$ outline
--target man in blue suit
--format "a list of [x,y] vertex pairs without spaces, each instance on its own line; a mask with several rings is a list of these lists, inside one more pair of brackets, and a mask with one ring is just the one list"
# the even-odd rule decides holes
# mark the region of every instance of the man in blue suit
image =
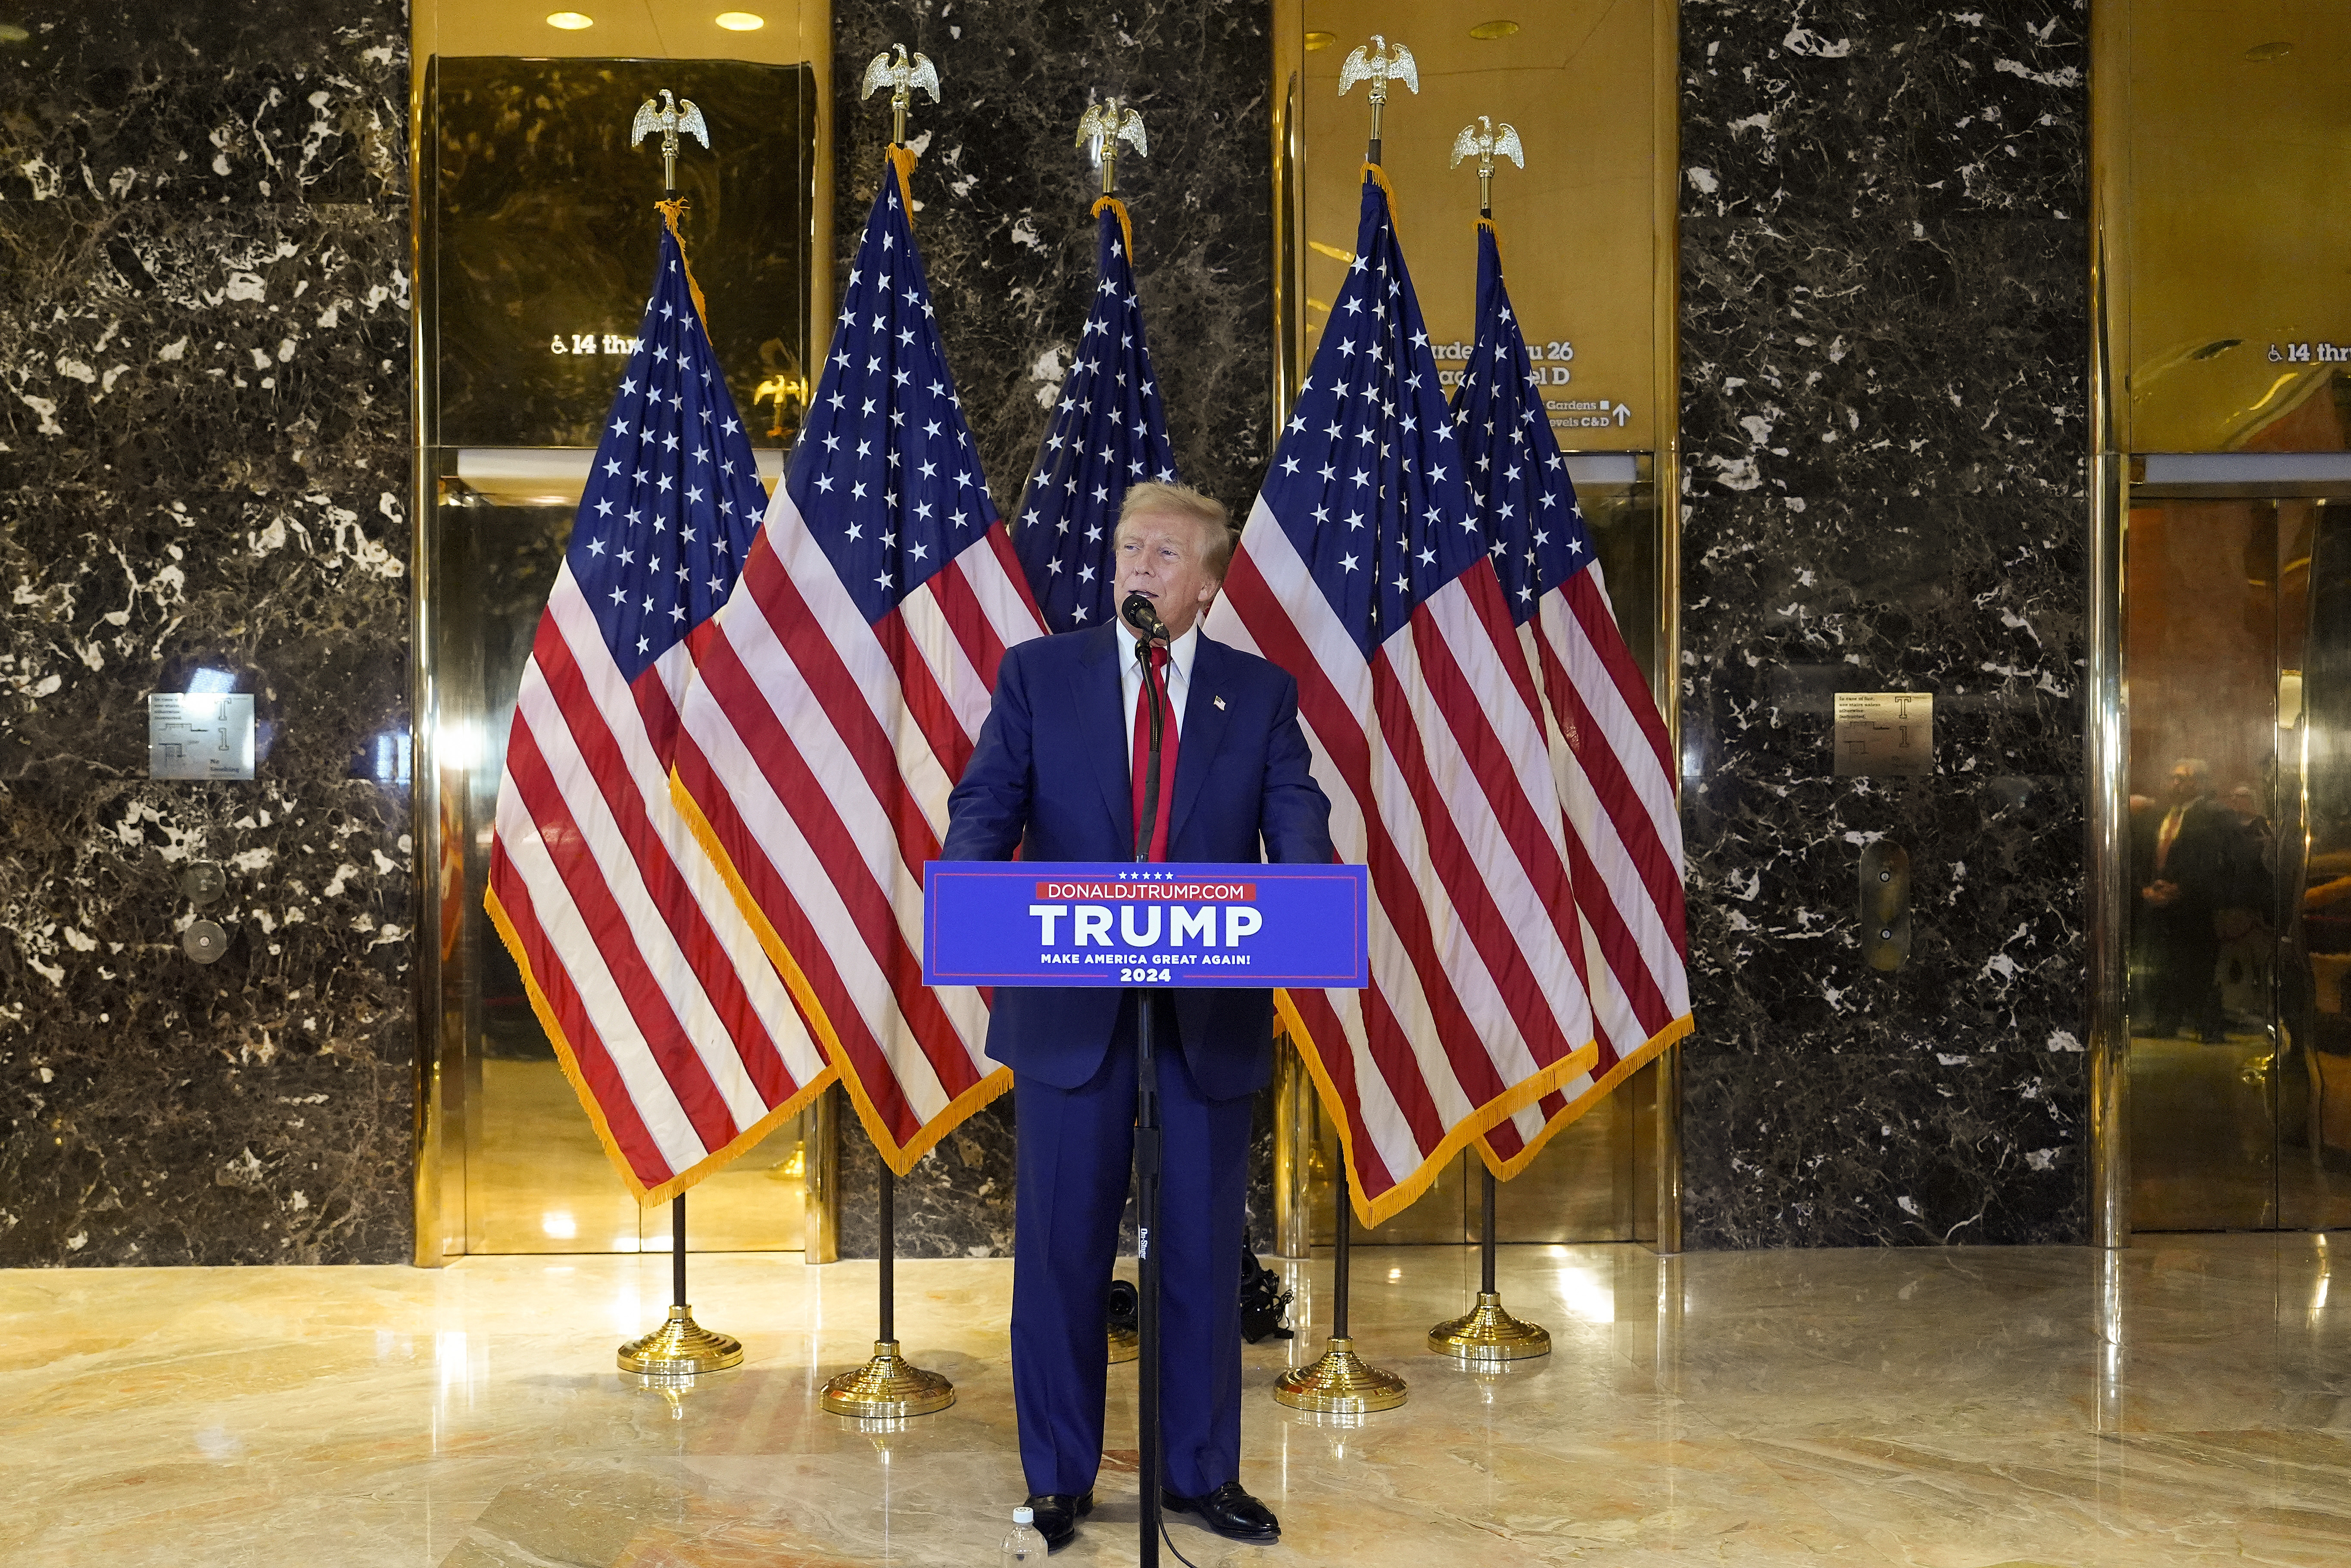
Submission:
[[[987,1053],[1014,1071],[1019,1150],[1012,1354],[1020,1447],[1035,1522],[1051,1548],[1066,1542],[1092,1504],[1104,1423],[1107,1291],[1129,1180],[1136,1106],[1134,996],[1113,988],[1004,988],[995,992]],[[1280,1535],[1276,1516],[1239,1485],[1239,1276],[1251,1097],[1271,1075],[1271,992],[1263,988],[1187,988],[1155,994],[1154,1044],[1164,1133],[1161,1374],[1165,1504],[1234,1539],[1270,1543]],[[1128,491],[1115,538],[1118,601],[1138,592],[1153,601],[1168,640],[1152,652],[1167,690],[1166,761],[1150,838],[1155,861],[1328,862],[1329,802],[1312,778],[1292,677],[1266,660],[1209,640],[1197,628],[1229,561],[1233,535],[1222,506],[1184,486],[1143,483]],[[988,719],[952,798],[943,859],[1134,860],[1145,793],[1144,673],[1131,630],[1117,623],[1017,644],[1002,660]]]

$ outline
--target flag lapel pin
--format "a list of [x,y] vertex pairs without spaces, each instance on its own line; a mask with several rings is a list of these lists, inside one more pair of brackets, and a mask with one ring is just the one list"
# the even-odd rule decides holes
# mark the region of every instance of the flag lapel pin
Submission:
[[1221,712],[1225,710],[1227,706],[1225,700],[1220,695],[1212,696],[1213,704],[1217,710]]

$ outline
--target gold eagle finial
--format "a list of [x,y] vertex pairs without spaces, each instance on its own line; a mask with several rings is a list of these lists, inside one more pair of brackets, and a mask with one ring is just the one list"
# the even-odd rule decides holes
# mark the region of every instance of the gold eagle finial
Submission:
[[1123,140],[1132,144],[1136,156],[1147,156],[1147,142],[1144,121],[1139,112],[1125,105],[1123,99],[1113,97],[1089,105],[1077,127],[1076,146],[1093,144],[1102,172],[1102,190],[1104,196],[1115,193],[1116,142]]
[[650,97],[640,106],[633,121],[629,145],[634,148],[657,131],[663,136],[664,193],[673,193],[675,189],[674,170],[681,133],[692,135],[709,150],[710,139],[706,122],[700,110],[689,99],[676,99],[669,89],[659,89],[660,106]]
[[1505,121],[1498,125],[1481,114],[1476,125],[1465,126],[1455,138],[1450,164],[1457,168],[1465,158],[1475,156],[1479,159],[1481,214],[1491,216],[1490,183],[1498,158],[1506,157],[1523,170],[1525,163],[1522,143],[1513,127]]
[[914,90],[919,89],[928,93],[935,105],[940,99],[940,81],[933,63],[921,53],[909,54],[906,45],[894,45],[896,57],[893,62],[888,49],[875,56],[866,68],[860,95],[862,100],[886,85],[893,90],[891,104],[893,115],[893,142],[900,145],[904,142],[906,116]]
[[1415,94],[1420,91],[1416,63],[1409,48],[1400,43],[1390,47],[1383,36],[1374,34],[1369,46],[1357,46],[1343,61],[1340,73],[1339,92],[1343,97],[1356,81],[1368,81],[1372,118],[1370,162],[1380,162],[1382,114],[1391,81],[1400,81]]

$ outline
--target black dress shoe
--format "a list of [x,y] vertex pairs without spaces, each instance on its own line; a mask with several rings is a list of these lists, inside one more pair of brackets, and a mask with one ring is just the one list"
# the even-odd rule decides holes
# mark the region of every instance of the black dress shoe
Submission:
[[1090,1491],[1075,1497],[1067,1494],[1031,1494],[1023,1504],[1031,1511],[1031,1523],[1045,1542],[1049,1553],[1059,1550],[1074,1538],[1077,1520],[1092,1511],[1094,1495]]
[[1206,1527],[1227,1538],[1251,1543],[1272,1543],[1280,1539],[1280,1524],[1272,1511],[1244,1490],[1237,1480],[1228,1482],[1199,1497],[1185,1497],[1163,1489],[1163,1507],[1176,1511],[1196,1514]]

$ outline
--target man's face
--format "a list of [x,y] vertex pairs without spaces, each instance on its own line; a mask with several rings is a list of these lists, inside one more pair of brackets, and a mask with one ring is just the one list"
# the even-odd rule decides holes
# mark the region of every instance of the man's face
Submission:
[[2199,791],[2198,776],[2192,768],[2182,766],[2172,769],[2167,787],[2167,795],[2172,805],[2180,806],[2191,803],[2198,798]]
[[2228,800],[2231,811],[2242,821],[2250,822],[2257,814],[2257,806],[2253,790],[2248,786],[2241,786],[2231,791]]
[[1211,602],[1220,583],[1205,567],[1204,549],[1209,523],[1186,513],[1154,508],[1127,517],[1120,523],[1115,539],[1117,598],[1122,604],[1129,593],[1140,592],[1152,601],[1170,637],[1181,636]]

